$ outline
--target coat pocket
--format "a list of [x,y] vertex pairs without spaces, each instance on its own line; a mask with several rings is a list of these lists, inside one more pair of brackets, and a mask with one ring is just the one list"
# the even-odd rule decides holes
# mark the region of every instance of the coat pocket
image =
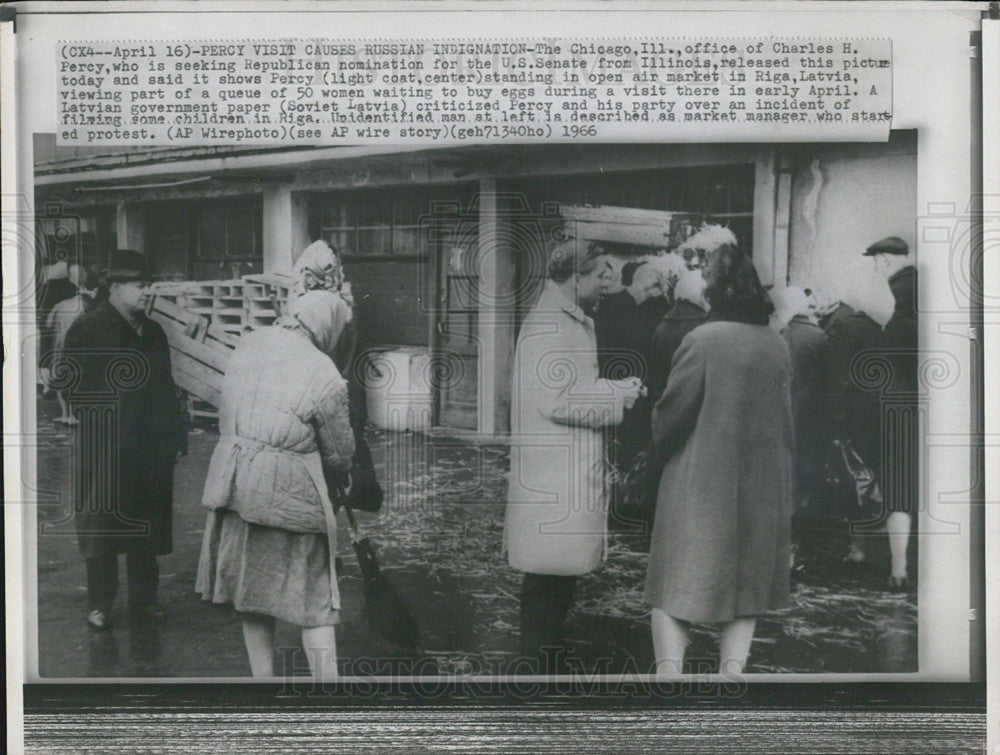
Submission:
[[216,447],[211,458],[202,499],[202,505],[211,510],[229,507],[234,487],[239,447],[233,443],[226,441],[220,441]]

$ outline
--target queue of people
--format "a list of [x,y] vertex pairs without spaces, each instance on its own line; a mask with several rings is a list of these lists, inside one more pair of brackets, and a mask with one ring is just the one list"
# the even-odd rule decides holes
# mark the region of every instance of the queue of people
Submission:
[[[606,554],[611,478],[619,481],[641,455],[654,511],[645,598],[651,609],[651,628],[658,673],[681,673],[690,623],[720,624],[719,670],[738,672],[745,667],[758,617],[789,605],[793,516],[822,506],[831,448],[850,445],[872,468],[885,490],[883,510],[850,508],[852,523],[881,515],[887,527],[892,561],[889,589],[908,589],[906,550],[916,499],[917,417],[911,400],[916,390],[916,277],[905,242],[892,236],[865,250],[887,277],[897,308],[884,332],[871,318],[839,301],[816,310],[817,291],[764,290],[752,262],[727,229],[708,225],[671,254],[684,265],[663,265],[663,255],[624,264],[619,289],[609,294],[612,265],[601,262],[603,250],[597,243],[568,242],[552,253],[547,290],[526,320],[517,341],[512,399],[512,446],[505,540],[510,565],[523,572],[521,649],[550,674],[560,669],[550,652],[562,646],[576,576],[598,569]],[[892,404],[896,417],[892,438],[881,435],[881,398],[858,378],[858,359],[886,357],[894,370],[891,390],[905,398]],[[650,330],[640,310],[654,296],[666,311]],[[862,539],[854,535],[845,562],[863,562]],[[664,268],[677,271],[665,280],[655,273]]]
[[[825,438],[851,443],[882,480],[895,589],[906,589],[905,555],[916,497],[915,412],[903,401],[894,422],[910,447],[889,449],[879,436],[878,401],[853,378],[858,356],[887,347],[896,369],[892,389],[908,396],[916,391],[916,278],[905,243],[891,237],[868,248],[896,296],[896,312],[884,332],[871,319],[842,301],[817,306],[818,293],[766,292],[751,261],[727,229],[708,225],[671,255],[626,265],[617,293],[608,256],[600,245],[570,239],[550,252],[546,287],[519,329],[512,377],[510,470],[502,545],[512,568],[524,573],[520,601],[520,642],[523,655],[539,660],[539,674],[557,673],[550,650],[561,647],[578,577],[598,569],[608,556],[609,465],[627,466],[643,452],[655,514],[645,588],[658,673],[681,673],[690,623],[720,624],[720,670],[741,672],[747,660],[758,616],[788,606],[793,513],[813,505],[821,485]],[[273,676],[275,619],[299,625],[314,675],[326,680],[337,676],[336,629],[339,609],[334,498],[380,494],[364,436],[364,390],[358,365],[360,329],[338,257],[325,243],[316,241],[298,258],[296,287],[273,325],[245,335],[231,357],[222,391],[218,444],[212,455],[202,501],[208,510],[196,587],[206,601],[232,605],[239,615],[253,675]],[[170,552],[173,469],[187,442],[164,331],[145,315],[152,275],[147,258],[136,250],[117,250],[102,273],[94,310],[78,315],[66,334],[62,358],[75,359],[80,376],[68,398],[78,425],[75,511],[81,551],[87,563],[90,626],[97,631],[109,627],[118,583],[118,555],[127,554],[129,607],[134,620],[159,620],[166,613],[157,600],[157,557]],[[864,561],[862,542],[853,539],[848,561]]]

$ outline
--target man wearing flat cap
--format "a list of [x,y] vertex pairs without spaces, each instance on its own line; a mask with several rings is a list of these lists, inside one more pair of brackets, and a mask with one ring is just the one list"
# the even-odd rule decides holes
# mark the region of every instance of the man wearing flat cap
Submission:
[[167,338],[158,324],[145,317],[152,271],[145,255],[133,250],[117,250],[110,255],[108,267],[101,272],[100,304],[74,322],[66,335],[64,356],[68,368],[78,373],[68,392],[73,412],[79,423],[76,441],[75,512],[79,546],[86,561],[89,604],[88,625],[95,630],[108,629],[118,588],[118,555],[125,553],[128,573],[128,599],[132,622],[146,622],[164,617],[157,599],[158,571],[157,556],[172,552],[172,511],[173,469],[178,455],[186,451],[186,432],[171,371]]
[[889,236],[869,246],[863,255],[872,257],[876,271],[886,277],[895,302],[894,311],[883,332],[883,345],[893,369],[892,379],[883,396],[895,394],[895,398],[886,403],[887,411],[883,427],[892,431],[888,436],[883,432],[883,475],[882,484],[891,557],[890,590],[899,591],[909,588],[907,572],[907,552],[913,517],[918,501],[918,478],[917,459],[919,450],[917,406],[915,400],[918,389],[917,273],[907,243],[899,237]]

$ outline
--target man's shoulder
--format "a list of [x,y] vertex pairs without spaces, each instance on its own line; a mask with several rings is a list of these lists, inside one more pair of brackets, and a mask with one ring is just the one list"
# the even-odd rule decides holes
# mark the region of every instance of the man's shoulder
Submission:
[[70,340],[82,338],[103,340],[107,337],[111,320],[108,316],[105,308],[99,305],[90,311],[79,315],[73,322],[67,332],[67,338]]

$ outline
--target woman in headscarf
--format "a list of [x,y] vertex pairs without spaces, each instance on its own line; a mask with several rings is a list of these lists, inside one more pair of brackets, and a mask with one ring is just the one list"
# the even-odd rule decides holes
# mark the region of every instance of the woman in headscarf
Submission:
[[296,280],[293,286],[293,295],[299,295],[310,290],[323,290],[340,291],[344,283],[342,267],[335,251],[325,241],[318,240],[313,242],[302,251],[295,263],[293,269],[293,274]]
[[274,619],[281,619],[302,628],[302,639],[313,674],[327,680],[337,676],[335,631],[340,603],[335,571],[336,523],[327,485],[343,480],[349,469],[355,445],[348,418],[347,383],[328,356],[350,318],[350,309],[340,297],[328,291],[311,291],[291,300],[274,325],[245,335],[228,363],[219,412],[220,439],[211,459],[202,503],[211,510],[204,535],[196,588],[207,601],[232,604],[241,615],[245,643],[254,676],[274,676]]
[[354,432],[355,448],[352,470],[352,483],[348,496],[348,504],[357,509],[376,511],[381,505],[383,493],[377,477],[371,452],[364,434],[367,417],[366,391],[362,376],[364,372],[363,336],[355,303],[351,293],[351,283],[345,279],[341,262],[335,250],[322,240],[317,240],[303,250],[292,269],[297,281],[292,288],[292,298],[314,290],[330,291],[340,296],[350,308],[351,317],[340,336],[327,353],[347,381],[351,426]]
[[720,673],[741,673],[751,646],[757,616],[788,605],[793,436],[790,393],[791,371],[788,349],[782,337],[767,325],[773,307],[749,258],[735,246],[725,244],[707,254],[705,296],[711,308],[708,321],[687,333],[674,356],[665,390],[653,409],[651,427],[657,460],[665,462],[659,487],[644,600],[652,607],[652,632],[658,673],[681,673],[690,623],[720,623]]

